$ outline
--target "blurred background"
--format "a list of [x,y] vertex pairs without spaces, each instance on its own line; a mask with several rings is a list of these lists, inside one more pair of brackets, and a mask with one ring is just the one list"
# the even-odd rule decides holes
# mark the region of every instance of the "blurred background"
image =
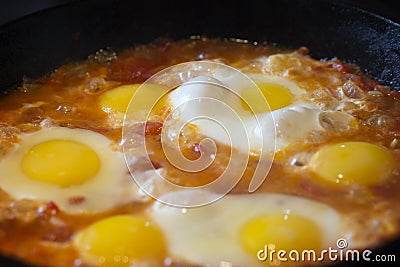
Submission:
[[[11,0],[5,1],[0,1],[0,25],[4,24],[11,21],[23,16],[48,8],[67,3],[72,2],[78,0]],[[400,9],[398,6],[397,1],[381,0],[335,0],[337,1],[344,2],[367,10],[383,16],[393,20],[400,23]]]
[[17,18],[33,13],[47,8],[75,1],[77,0],[6,0],[4,1],[0,1],[0,25],[1,25],[16,19]]

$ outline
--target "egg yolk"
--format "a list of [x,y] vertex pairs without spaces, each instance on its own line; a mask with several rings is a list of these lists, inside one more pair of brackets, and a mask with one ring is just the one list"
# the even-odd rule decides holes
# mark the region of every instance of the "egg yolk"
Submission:
[[144,110],[148,109],[156,104],[153,109],[153,113],[157,113],[161,111],[165,105],[165,95],[157,102],[156,100],[167,91],[165,88],[161,86],[152,84],[145,84],[140,91],[140,93],[135,95],[138,89],[143,84],[133,84],[131,85],[125,85],[117,87],[111,90],[104,93],[100,96],[100,106],[103,111],[107,113],[111,113],[121,119],[123,119],[123,117],[133,96],[138,97],[137,105],[133,107],[135,111]]
[[47,183],[59,185],[64,187],[68,186],[81,184],[96,175],[100,167],[100,161],[98,156],[95,151],[86,145],[75,141],[67,140],[51,140],[33,146],[24,156],[21,163],[23,172],[31,179]]
[[332,145],[326,146],[321,149],[313,155],[310,162],[310,166],[312,170],[325,180],[337,183],[355,183],[363,185],[370,185],[378,183],[389,177],[393,170],[395,162],[394,159],[389,150],[384,147],[366,142],[345,142]]
[[[264,96],[269,105],[269,109],[265,104],[265,100],[259,97],[259,94],[251,90],[244,91],[241,96],[249,105],[255,113],[262,113],[276,110],[280,109],[289,105],[293,102],[293,98],[292,94],[289,89],[281,85],[273,83],[264,83],[255,82]],[[244,107],[247,109],[249,108],[247,104],[243,103]]]
[[111,217],[96,222],[80,232],[73,239],[74,246],[78,249],[84,262],[89,264],[93,264],[97,266],[135,266],[137,262],[149,260],[155,261],[156,260],[162,260],[166,252],[164,239],[160,230],[155,226],[146,220],[130,215],[120,215]]
[[284,250],[288,253],[292,250],[296,250],[300,252],[306,249],[313,249],[318,252],[322,247],[322,240],[321,242],[322,233],[318,225],[314,221],[295,214],[272,214],[270,215],[264,215],[253,219],[246,224],[244,226],[241,230],[241,241],[245,249],[253,255],[257,255],[257,252],[265,247],[273,245],[275,251]]

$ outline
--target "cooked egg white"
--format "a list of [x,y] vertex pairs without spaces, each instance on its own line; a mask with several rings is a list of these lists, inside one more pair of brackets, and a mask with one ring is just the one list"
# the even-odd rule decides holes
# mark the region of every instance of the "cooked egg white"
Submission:
[[112,142],[103,135],[88,130],[59,127],[49,127],[30,134],[24,134],[20,136],[21,142],[8,154],[0,161],[0,187],[16,199],[29,199],[51,201],[55,202],[61,210],[70,213],[95,213],[104,211],[121,204],[131,201],[144,199],[138,188],[131,179],[122,154],[112,149]]
[[[237,74],[229,75],[216,71],[215,77],[200,76],[190,80],[171,92],[167,98],[180,121],[187,121],[197,126],[200,133],[217,141],[245,151],[249,149],[253,152],[258,153],[262,150],[271,152],[275,151],[275,145],[278,150],[295,141],[301,140],[310,130],[322,130],[318,117],[320,112],[319,108],[305,98],[305,92],[293,82],[281,77],[258,74],[247,74],[254,83]],[[236,138],[239,134],[240,142],[232,143]],[[246,135],[242,135],[244,127]]]
[[[269,193],[258,193],[260,194],[228,195],[214,203],[201,207],[185,209],[168,206],[159,202],[155,203],[149,214],[157,224],[159,224],[165,235],[170,252],[174,258],[206,266],[221,266],[222,262],[228,263],[232,266],[265,266],[257,258],[258,251],[271,244],[278,250],[282,249],[288,252],[293,249],[301,251],[305,249],[313,249],[319,251],[330,246],[335,247],[335,243],[342,233],[341,215],[331,207],[311,200],[289,195]],[[209,193],[199,190],[194,190],[190,192],[175,192],[164,195],[161,200],[168,203],[173,202],[173,198],[201,198],[206,203],[208,198],[212,198]]]

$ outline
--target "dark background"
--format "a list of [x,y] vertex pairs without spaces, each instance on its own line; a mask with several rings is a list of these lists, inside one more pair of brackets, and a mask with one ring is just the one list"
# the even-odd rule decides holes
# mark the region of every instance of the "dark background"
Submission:
[[[4,24],[11,21],[23,16],[48,8],[67,3],[72,2],[78,0],[12,0],[8,1],[0,1],[0,25]],[[362,8],[400,23],[400,11],[399,4],[396,4],[397,1],[381,0],[335,0],[338,1],[348,3],[355,6]]]
[[5,1],[0,1],[0,25],[1,25],[16,19],[17,18],[33,13],[47,8],[70,2],[73,2],[73,0],[7,0]]

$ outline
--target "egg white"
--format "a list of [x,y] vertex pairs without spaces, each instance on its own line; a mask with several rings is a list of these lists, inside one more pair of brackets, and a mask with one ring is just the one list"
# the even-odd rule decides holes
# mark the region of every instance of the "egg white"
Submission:
[[[291,143],[303,139],[311,130],[323,130],[319,122],[320,109],[305,97],[306,92],[298,87],[295,83],[285,78],[263,74],[247,74],[248,78],[257,83],[271,83],[283,86],[289,90],[293,96],[293,102],[288,106],[269,112],[255,114],[244,108],[241,102],[240,94],[252,87],[250,90],[254,90],[254,84],[249,83],[249,79],[244,79],[242,75],[221,73],[217,70],[213,78],[205,76],[200,76],[188,81],[170,93],[169,98],[172,107],[178,115],[177,118],[182,121],[188,121],[198,127],[200,133],[224,144],[229,145],[244,152],[251,151],[258,154],[262,151],[271,152],[282,149]],[[223,105],[231,108],[232,113],[227,112]],[[233,143],[239,133],[239,142]],[[247,134],[243,136],[243,126]],[[202,119],[192,120],[196,116]],[[218,100],[213,102],[207,99]]]
[[[330,246],[334,247],[335,242],[341,235],[342,227],[340,214],[332,208],[327,205],[303,198],[283,194],[267,193],[258,193],[260,194],[227,195],[219,201],[206,206],[189,209],[172,207],[161,203],[155,203],[150,212],[151,218],[162,228],[167,240],[171,255],[175,258],[204,266],[220,266],[221,262],[227,262],[235,266],[265,266],[257,260],[257,255],[252,255],[245,251],[240,239],[240,230],[250,220],[259,216],[271,214],[296,214],[313,221],[318,225],[322,232],[322,245],[326,247]],[[175,192],[164,195],[161,200],[169,203],[175,198],[194,198],[206,201],[212,197],[210,193],[200,190],[194,190],[190,192]]]
[[[106,137],[98,133],[92,131],[80,129],[72,129],[61,127],[49,127],[30,134],[24,134],[20,136],[21,142],[16,145],[13,150],[0,161],[0,187],[14,198],[19,199],[27,199],[47,201],[53,201],[63,211],[73,214],[91,214],[105,211],[121,204],[136,200],[143,202],[145,198],[130,176],[122,153],[112,149],[113,142]],[[100,167],[96,175],[82,184],[64,187],[31,179],[23,172],[21,165],[22,160],[24,156],[33,146],[51,140],[70,140],[85,144],[95,151],[100,161]],[[84,197],[84,201],[76,203],[70,200],[77,197]]]

